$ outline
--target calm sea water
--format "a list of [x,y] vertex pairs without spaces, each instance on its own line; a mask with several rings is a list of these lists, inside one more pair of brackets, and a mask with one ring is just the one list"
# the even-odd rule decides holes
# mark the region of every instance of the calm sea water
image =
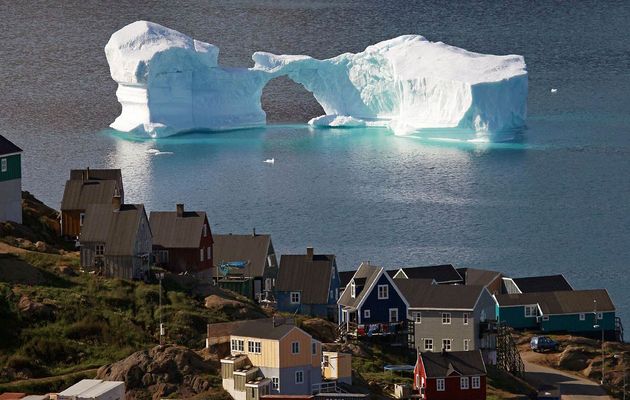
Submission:
[[[416,265],[451,262],[463,266],[499,269],[515,276],[563,272],[577,288],[607,287],[626,322],[630,323],[629,269],[630,259],[630,96],[630,5],[626,1],[498,4],[494,2],[413,2],[404,0],[364,2],[326,1],[243,1],[217,2],[195,1],[179,4],[171,1],[102,3],[98,1],[0,2],[0,131],[24,148],[24,188],[55,207],[59,205],[70,167],[122,167],[128,201],[144,202],[150,210],[172,209],[177,201],[209,213],[214,232],[271,232],[278,253],[302,251],[306,245],[337,254],[341,269],[350,269],[364,259],[387,266]],[[345,51],[360,51],[368,45],[401,34],[416,33],[481,53],[524,54],[529,67],[530,87],[528,128],[512,142],[484,145],[445,140],[440,134],[401,139],[382,129],[311,130],[302,123],[322,112],[310,93],[286,79],[270,82],[262,99],[272,125],[265,129],[182,136],[153,142],[128,140],[105,128],[119,112],[103,49],[111,33],[138,18],[158,22],[221,47],[220,63],[233,66],[251,65],[251,54],[256,50],[330,57]],[[144,153],[149,147],[173,153],[155,156]],[[272,157],[277,160],[274,166],[261,162]]]

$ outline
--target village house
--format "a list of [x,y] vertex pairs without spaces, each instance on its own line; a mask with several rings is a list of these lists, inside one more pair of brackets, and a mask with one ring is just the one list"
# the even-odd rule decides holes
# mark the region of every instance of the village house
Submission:
[[599,337],[603,330],[606,337],[612,340],[618,340],[621,333],[621,323],[615,314],[615,307],[607,291],[603,289],[591,290],[556,291],[515,294],[504,294],[496,296],[498,307],[498,317],[500,321],[515,329],[532,329],[547,333],[556,332],[565,332],[584,336]]
[[402,278],[407,279],[426,279],[435,280],[436,283],[441,284],[463,284],[464,282],[462,277],[457,270],[452,264],[444,264],[444,265],[413,267],[406,267],[393,270],[388,270],[387,273],[394,279]]
[[390,276],[383,267],[374,266],[367,263],[362,263],[346,287],[338,301],[339,313],[339,324],[349,333],[354,333],[358,335],[391,334],[397,333],[405,327],[408,304]]
[[199,211],[185,211],[183,204],[177,204],[174,211],[151,212],[149,220],[153,238],[153,253],[156,264],[174,273],[188,273],[207,280],[212,279],[213,255],[213,241],[211,229],[205,212]]
[[486,326],[487,322],[495,320],[496,301],[484,286],[460,285],[436,285],[427,280],[401,279],[393,280],[408,302],[408,317],[410,321],[410,335],[413,330],[415,349],[419,352],[464,351],[483,350],[488,353],[487,360],[494,360],[496,349],[496,334]]
[[221,360],[222,387],[236,400],[256,400],[266,394],[311,394],[320,390],[322,382],[322,350],[320,342],[313,339],[311,335],[289,322],[271,318],[272,319],[251,320],[236,325],[230,336],[230,356]]
[[88,206],[80,237],[81,254],[81,267],[87,270],[94,270],[108,277],[115,277],[123,279],[141,279],[147,276],[152,248],[152,235],[148,219],[143,204],[120,204],[120,196],[113,197],[112,204],[95,204]]
[[480,351],[461,351],[459,352],[419,352],[414,372],[414,379],[413,388],[426,400],[486,400],[486,379],[487,371]]
[[224,234],[213,234],[213,259],[216,269],[215,279],[220,287],[231,290],[253,299],[260,300],[273,296],[273,292],[278,272],[278,265],[270,234],[257,234],[254,229],[251,235]]
[[119,169],[92,169],[88,168],[84,170],[71,170],[70,178],[65,185],[61,206],[61,232],[62,236],[70,238],[76,238],[80,235],[88,207],[95,204],[100,204],[111,205],[113,201],[114,197],[119,197],[122,204],[124,204],[124,192],[122,184],[122,177]]
[[337,306],[337,301],[339,297],[339,279],[335,256],[315,254],[313,247],[307,247],[306,254],[296,255],[282,255],[276,285],[276,294],[277,310],[320,317],[335,321],[338,315]]
[[126,398],[125,391],[125,382],[121,381],[108,381],[97,379],[84,379],[57,394],[55,398],[58,400],[123,400]]
[[503,274],[496,271],[473,268],[458,268],[457,271],[462,277],[464,285],[483,286],[493,295],[504,293],[503,278]]
[[22,224],[22,208],[21,201],[22,197],[21,174],[21,156],[22,150],[6,138],[0,135],[0,194],[0,222],[11,221]]
[[572,291],[573,287],[561,273],[557,275],[538,276],[515,278],[512,279],[518,290],[518,293],[532,293],[556,291]]

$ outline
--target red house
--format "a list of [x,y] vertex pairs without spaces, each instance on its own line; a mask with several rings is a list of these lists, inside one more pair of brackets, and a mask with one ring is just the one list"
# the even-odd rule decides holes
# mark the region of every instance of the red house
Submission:
[[212,278],[213,254],[213,239],[206,213],[197,211],[184,211],[184,204],[177,204],[176,211],[166,212],[151,212],[149,221],[153,235],[153,252],[157,264],[174,273],[186,272],[195,275],[200,278],[207,279]]
[[431,352],[419,353],[414,372],[414,390],[419,392],[425,400],[486,400],[486,370],[481,351],[476,351],[448,352],[437,353]]

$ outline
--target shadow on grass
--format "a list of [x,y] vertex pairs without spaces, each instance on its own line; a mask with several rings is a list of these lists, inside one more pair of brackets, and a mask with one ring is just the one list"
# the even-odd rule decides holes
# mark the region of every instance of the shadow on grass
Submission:
[[34,266],[15,255],[9,254],[0,254],[0,281],[15,284],[21,284],[35,286],[47,286],[61,288],[70,288],[76,285],[76,284],[57,275],[43,268],[39,268]]

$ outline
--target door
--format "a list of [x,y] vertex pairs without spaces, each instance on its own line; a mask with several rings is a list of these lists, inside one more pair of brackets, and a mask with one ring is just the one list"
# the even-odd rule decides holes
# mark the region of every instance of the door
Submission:
[[390,308],[389,311],[389,322],[398,322],[398,308]]

